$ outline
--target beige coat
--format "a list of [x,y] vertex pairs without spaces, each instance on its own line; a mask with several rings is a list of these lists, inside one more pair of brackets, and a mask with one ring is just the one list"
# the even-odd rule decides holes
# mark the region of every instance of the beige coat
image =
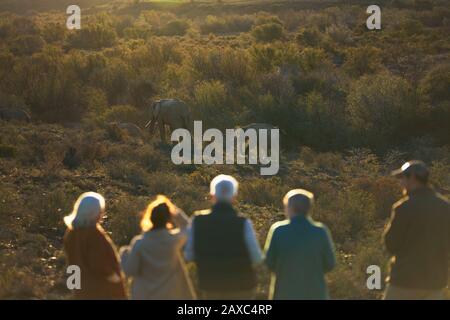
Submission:
[[131,298],[140,300],[145,299],[195,299],[195,294],[188,276],[184,261],[182,257],[181,250],[187,240],[186,231],[162,229],[148,231],[135,237],[129,246],[121,249],[121,262],[123,270],[127,276],[132,277],[132,281]]

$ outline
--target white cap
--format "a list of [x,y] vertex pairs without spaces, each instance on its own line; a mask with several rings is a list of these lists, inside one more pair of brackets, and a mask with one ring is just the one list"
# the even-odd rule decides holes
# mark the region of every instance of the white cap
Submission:
[[64,217],[64,221],[67,227],[72,228],[94,226],[97,222],[105,208],[105,200],[103,196],[97,193],[93,192],[88,192],[81,194],[75,203],[73,211],[69,215]]
[[227,201],[231,201],[231,199],[237,195],[238,187],[238,183],[236,179],[231,176],[222,174],[217,176],[211,181],[210,188],[210,194],[218,200]]

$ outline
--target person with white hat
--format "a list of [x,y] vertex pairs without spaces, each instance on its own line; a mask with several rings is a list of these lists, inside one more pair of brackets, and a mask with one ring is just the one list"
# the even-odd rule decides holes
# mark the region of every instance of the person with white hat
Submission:
[[213,179],[210,185],[210,193],[214,203],[211,209],[196,212],[191,225],[185,250],[185,257],[187,261],[194,261],[197,267],[198,284],[204,299],[249,299],[253,297],[256,280],[254,266],[262,262],[263,257],[250,220],[240,216],[233,206],[238,190],[238,183],[233,177],[226,175],[219,175]]
[[75,299],[126,299],[124,282],[120,267],[116,249],[112,241],[100,225],[100,221],[105,211],[105,199],[100,194],[93,192],[88,192],[82,194],[77,200],[71,213],[63,219],[67,227],[64,239],[64,248],[66,255],[68,265],[75,265],[79,267],[81,272],[81,288],[74,290]]

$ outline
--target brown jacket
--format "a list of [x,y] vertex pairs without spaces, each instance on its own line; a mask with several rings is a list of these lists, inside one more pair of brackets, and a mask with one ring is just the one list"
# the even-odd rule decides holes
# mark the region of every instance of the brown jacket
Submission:
[[[64,239],[64,247],[68,265],[76,265],[80,267],[81,271],[81,290],[74,290],[76,299],[125,299],[126,297],[124,282],[121,272],[115,247],[110,238],[99,225],[97,227],[73,229],[67,229]],[[107,279],[114,274],[120,275],[120,281],[114,282]]]
[[428,187],[424,187],[414,191],[394,205],[391,220],[385,232],[384,238],[386,247],[392,256],[390,281],[393,285],[403,288],[422,289],[433,290],[447,287],[450,252],[450,205],[448,201]]

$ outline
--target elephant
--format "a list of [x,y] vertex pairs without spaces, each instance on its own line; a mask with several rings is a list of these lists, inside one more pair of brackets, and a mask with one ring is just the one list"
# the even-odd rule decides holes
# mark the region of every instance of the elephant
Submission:
[[183,128],[188,130],[192,133],[193,132],[192,125],[192,119],[190,110],[186,103],[178,99],[162,99],[152,103],[150,107],[150,120],[145,127],[148,127],[151,135],[154,133],[156,123],[158,123],[161,141],[166,143],[165,126],[169,126],[171,132],[179,128]]
[[32,120],[31,119],[30,115],[24,110],[19,108],[0,108],[0,118],[1,120],[10,121],[24,122],[28,123]]
[[[237,127],[244,130],[244,132],[248,130],[249,129],[255,129],[257,133],[258,143],[257,148],[259,148],[259,130],[263,129],[267,130],[267,147],[270,151],[271,146],[270,141],[271,143],[270,135],[270,131],[274,129],[279,129],[279,128],[271,124],[263,123],[251,123],[247,125],[242,127]],[[244,148],[240,150],[242,150],[247,156],[249,153],[249,143],[248,138],[246,138]]]
[[279,128],[275,126],[270,124],[264,123],[252,123],[245,126],[241,127],[244,131],[248,129],[254,129],[256,130],[265,129],[269,131],[273,129],[277,129]]

